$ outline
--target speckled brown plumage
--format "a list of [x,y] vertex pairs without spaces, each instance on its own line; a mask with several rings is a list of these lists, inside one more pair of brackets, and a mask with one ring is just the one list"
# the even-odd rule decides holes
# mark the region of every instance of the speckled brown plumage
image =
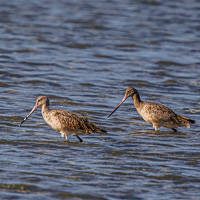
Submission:
[[163,127],[170,128],[176,131],[176,128],[183,126],[190,128],[190,124],[196,123],[195,122],[195,121],[183,116],[177,114],[172,110],[160,104],[158,104],[150,102],[145,102],[141,101],[138,91],[134,88],[130,87],[126,89],[125,95],[122,101],[121,102],[113,111],[108,117],[110,117],[120,106],[128,97],[132,97],[137,111],[145,121],[153,125],[155,131],[159,131],[159,127]]
[[106,131],[98,127],[93,123],[88,121],[88,119],[78,114],[62,110],[49,110],[49,99],[45,96],[39,96],[36,101],[36,103],[34,107],[31,111],[24,119],[21,123],[20,126],[38,107],[42,106],[42,115],[46,123],[55,130],[61,133],[61,136],[66,138],[67,141],[68,139],[68,135],[75,135],[82,143],[82,139],[77,135],[81,134],[100,133],[105,133]]

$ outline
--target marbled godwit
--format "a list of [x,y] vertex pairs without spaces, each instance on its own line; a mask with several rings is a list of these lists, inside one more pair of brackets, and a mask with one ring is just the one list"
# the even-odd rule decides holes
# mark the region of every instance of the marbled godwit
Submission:
[[121,102],[111,113],[108,117],[110,117],[121,105],[128,97],[132,97],[135,106],[137,111],[145,121],[153,125],[154,128],[156,132],[159,131],[159,127],[163,127],[170,128],[174,131],[176,132],[176,128],[183,126],[190,128],[190,124],[196,123],[195,122],[195,121],[183,116],[179,115],[175,113],[170,109],[160,104],[158,104],[150,102],[143,102],[140,98],[138,91],[134,88],[130,87],[126,89],[125,95]]
[[62,110],[49,110],[49,99],[45,96],[39,96],[36,101],[36,103],[32,110],[30,112],[24,119],[20,124],[20,126],[21,126],[23,122],[27,120],[32,113],[39,107],[41,106],[42,108],[42,115],[47,124],[55,130],[61,133],[61,136],[65,138],[68,142],[68,135],[74,135],[78,138],[81,143],[83,141],[82,140],[78,135],[82,133],[95,133],[93,132],[100,133],[105,133],[106,131],[98,127],[93,123],[89,122],[88,119],[78,114],[74,114],[74,113]]

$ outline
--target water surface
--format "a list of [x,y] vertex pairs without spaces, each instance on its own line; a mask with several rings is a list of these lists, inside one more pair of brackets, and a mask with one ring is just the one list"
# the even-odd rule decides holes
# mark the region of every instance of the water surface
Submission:
[[[1,43],[0,48],[0,164],[0,199],[92,199],[199,199],[200,181],[200,150],[199,133],[200,91],[199,44],[200,32],[199,13],[200,5],[198,1],[170,1],[148,0],[142,1],[118,0],[106,1],[80,0],[66,1],[34,0],[30,1],[20,0],[15,0],[1,3],[0,10]],[[19,123],[32,108],[38,95],[49,95],[52,108],[58,108],[80,113],[108,131],[106,135],[93,134],[82,137],[84,143],[79,143],[75,137],[70,138],[71,143],[64,142],[60,135],[46,125],[43,120],[40,111],[35,112],[24,124],[22,128],[18,127]],[[152,127],[143,121],[137,113],[130,98],[111,118],[105,119],[112,110],[122,100],[126,86],[133,86],[138,89],[143,100],[161,103],[180,113],[197,121],[190,129],[180,128],[176,134],[167,129],[161,128],[160,134],[155,134]]]

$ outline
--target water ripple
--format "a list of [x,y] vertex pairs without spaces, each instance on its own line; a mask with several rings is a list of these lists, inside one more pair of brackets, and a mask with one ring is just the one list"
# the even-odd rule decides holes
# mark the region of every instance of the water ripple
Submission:
[[[122,5],[120,0],[108,1],[76,0],[68,2],[60,1],[21,1],[6,1],[0,7],[1,46],[0,51],[0,106],[1,110],[0,119],[0,157],[1,161],[0,172],[1,183],[0,188],[0,199],[109,199],[199,199],[199,160],[200,156],[199,147],[199,82],[199,5],[197,0],[192,0],[188,3],[184,1],[124,1]],[[81,136],[85,142],[80,143],[71,136],[70,143],[63,141],[59,134],[46,125],[39,110],[33,114],[23,127],[18,127],[19,123],[35,104],[35,98],[40,95],[48,95],[52,109],[63,109],[81,114],[87,117],[92,121],[106,129],[108,133],[103,135],[93,134]],[[106,118],[112,110],[122,100],[126,86],[133,86],[137,88],[143,100],[161,103],[180,113],[197,121],[190,129],[180,128],[176,134],[162,127],[160,134],[155,134],[152,127],[141,119],[134,107],[132,100],[128,99],[112,117]]]

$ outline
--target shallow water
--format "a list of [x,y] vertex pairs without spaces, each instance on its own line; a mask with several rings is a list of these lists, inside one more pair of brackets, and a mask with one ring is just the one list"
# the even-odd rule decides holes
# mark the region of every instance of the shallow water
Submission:
[[[80,0],[66,1],[34,0],[30,1],[20,0],[14,0],[1,3],[0,10],[1,43],[0,48],[0,177],[0,199],[9,199],[106,199],[199,199],[200,181],[200,152],[199,131],[200,93],[199,42],[200,32],[199,13],[200,5],[197,0],[187,1],[172,1],[146,0],[142,1],[118,0],[106,1]],[[64,142],[60,135],[46,125],[43,120],[40,111],[35,112],[24,124],[22,128],[18,127],[19,123],[32,108],[38,95],[48,95],[50,99],[52,108],[58,108],[80,113],[108,131],[106,135],[97,134],[82,136],[84,143],[78,143],[77,138],[70,136],[70,143]],[[137,113],[130,98],[126,101],[112,117],[105,119],[111,111],[122,100],[126,86],[133,86],[138,89],[143,100],[161,103],[173,109],[178,113],[196,119],[196,124],[192,125],[191,129],[181,128],[176,134],[167,129],[162,128],[160,134],[156,135],[151,126],[144,122]]]

